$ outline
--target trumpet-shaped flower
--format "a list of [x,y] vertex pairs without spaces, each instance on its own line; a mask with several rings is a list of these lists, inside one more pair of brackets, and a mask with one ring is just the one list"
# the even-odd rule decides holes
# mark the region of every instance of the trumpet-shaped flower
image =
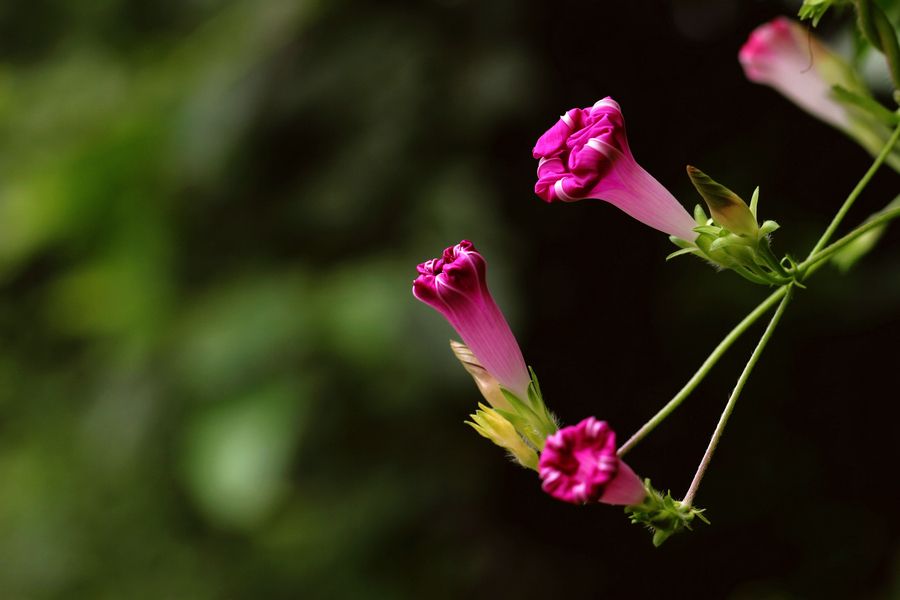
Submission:
[[740,50],[738,58],[748,79],[754,82],[770,86],[811,114],[839,129],[846,130],[851,126],[848,114],[844,107],[834,99],[832,88],[836,85],[855,91],[860,86],[846,65],[802,25],[785,17],[780,17],[756,27]]
[[647,493],[641,480],[630,467],[617,457],[615,434],[606,422],[589,417],[576,425],[563,428],[547,438],[539,459],[538,469],[544,491],[562,501],[578,504],[597,502],[620,505],[634,505],[640,503]]
[[454,328],[485,370],[501,385],[520,398],[527,398],[529,385],[531,380],[520,349],[508,324],[489,292],[486,279],[486,262],[470,241],[463,240],[459,244],[446,248],[440,258],[431,259],[417,266],[419,275],[413,282],[413,293],[416,298],[438,310]]
[[[757,83],[768,85],[809,113],[845,133],[874,156],[878,154],[890,136],[890,130],[881,120],[879,113],[888,111],[877,103],[849,65],[800,24],[785,17],[779,17],[756,28],[741,49],[738,57],[748,79]],[[895,151],[888,156],[887,161],[895,170],[900,171],[900,154]]]
[[560,120],[539,139],[533,151],[533,157],[539,160],[535,193],[547,202],[562,201],[567,202],[590,198],[603,200],[609,202],[644,224],[684,240],[693,241],[697,234],[692,230],[697,224],[671,193],[636,162],[628,145],[621,108],[613,99],[607,97],[585,109],[571,109],[561,116]]

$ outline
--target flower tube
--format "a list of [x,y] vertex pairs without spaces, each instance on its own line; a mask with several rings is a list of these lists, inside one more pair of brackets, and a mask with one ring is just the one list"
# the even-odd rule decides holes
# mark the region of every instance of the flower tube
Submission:
[[757,27],[740,50],[738,58],[748,79],[754,82],[770,86],[809,113],[837,128],[851,133],[851,121],[845,108],[833,98],[832,87],[836,85],[858,93],[861,87],[843,61],[800,24],[785,17],[778,17]]
[[538,463],[538,472],[543,482],[542,489],[555,498],[569,503],[582,504],[596,502],[627,506],[639,504],[647,495],[644,485],[631,468],[617,457],[615,434],[606,422],[589,417],[576,425],[563,428],[547,438]]
[[419,275],[414,281],[412,290],[415,297],[440,312],[454,328],[485,370],[504,387],[521,399],[528,399],[528,389],[531,379],[520,349],[508,324],[489,292],[486,279],[486,262],[470,241],[463,240],[459,244],[446,248],[441,257],[421,263],[417,268]]
[[613,99],[606,97],[588,108],[568,110],[554,126],[539,138],[532,153],[539,160],[535,193],[547,202],[563,201],[568,202],[589,198],[607,201],[642,223],[681,239],[692,241],[698,236],[692,229],[698,225],[671,193],[636,162],[629,148],[621,109]]

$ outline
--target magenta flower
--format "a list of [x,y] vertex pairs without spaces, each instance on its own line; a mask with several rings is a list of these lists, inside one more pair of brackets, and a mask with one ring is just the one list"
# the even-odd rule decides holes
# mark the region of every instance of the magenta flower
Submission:
[[445,249],[441,258],[432,259],[417,266],[420,275],[413,282],[413,293],[415,297],[439,311],[451,324],[484,368],[503,386],[522,399],[526,399],[530,378],[520,349],[503,315],[492,298],[487,286],[485,260],[469,241],[463,240],[459,244]]
[[563,428],[548,437],[539,458],[538,471],[543,482],[542,489],[559,500],[576,504],[595,502],[619,505],[636,505],[646,497],[646,491],[639,477],[616,454],[615,434],[606,422],[589,417],[576,425]]
[[814,36],[800,24],[785,17],[778,17],[757,27],[740,50],[738,57],[747,78],[754,82],[770,86],[811,114],[839,129],[846,130],[851,126],[845,109],[832,96],[832,86],[837,85],[853,90],[859,86],[846,65]]
[[629,148],[621,108],[608,96],[587,109],[570,109],[538,140],[533,151],[533,157],[539,160],[535,193],[547,202],[562,201],[568,202],[589,198],[599,199],[609,202],[644,224],[684,240],[693,241],[697,235],[692,229],[698,225],[672,194],[636,162]]

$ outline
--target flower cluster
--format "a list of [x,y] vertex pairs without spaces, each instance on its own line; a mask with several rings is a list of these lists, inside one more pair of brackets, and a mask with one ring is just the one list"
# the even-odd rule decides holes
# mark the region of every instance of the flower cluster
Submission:
[[[653,419],[618,451],[615,432],[607,422],[589,416],[573,426],[561,427],[547,407],[534,371],[527,367],[521,349],[487,286],[487,263],[471,242],[464,240],[445,249],[439,257],[420,263],[412,294],[442,314],[462,340],[450,342],[452,350],[476,384],[487,404],[479,404],[468,423],[476,432],[506,450],[515,462],[538,473],[544,492],[561,501],[578,505],[602,503],[625,506],[633,522],[643,524],[653,531],[654,544],[659,545],[672,534],[690,528],[694,518],[706,522],[703,511],[691,506],[702,469],[682,501],[654,490],[647,479],[642,481],[620,457],[656,423]],[[589,199],[605,200],[639,222],[667,234],[680,249],[669,257],[690,253],[761,285],[779,285],[784,300],[770,326],[774,326],[793,285],[801,285],[805,273],[788,255],[779,260],[771,249],[771,235],[779,226],[773,221],[758,221],[759,188],[753,194],[749,205],[737,194],[690,165],[687,174],[709,212],[698,204],[691,215],[659,181],[637,163],[628,142],[621,106],[608,96],[589,107],[568,109],[536,142],[532,155],[538,161],[535,194],[547,203],[567,203]],[[865,148],[884,157],[885,124],[897,125],[900,117],[879,105],[845,62],[795,22],[780,17],[755,29],[739,53],[739,60],[749,80],[771,86],[806,111],[853,137]],[[894,158],[894,166],[900,171],[900,156]],[[823,11],[806,12],[818,19]],[[708,452],[715,448],[715,436]]]

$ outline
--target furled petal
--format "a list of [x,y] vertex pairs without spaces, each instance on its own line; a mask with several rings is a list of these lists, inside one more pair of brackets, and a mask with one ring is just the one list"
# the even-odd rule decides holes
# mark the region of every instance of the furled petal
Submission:
[[442,257],[421,263],[417,269],[419,273],[413,284],[413,296],[438,310],[453,326],[484,369],[502,385],[521,398],[526,398],[530,377],[518,345],[502,313],[495,303],[488,290],[486,276],[486,262],[469,241],[463,240],[458,244],[445,249]]
[[636,163],[628,145],[624,121],[619,105],[608,96],[588,108],[570,110],[549,130],[539,139],[533,151],[533,157],[539,160],[535,193],[546,202],[564,201],[568,202],[590,198],[608,201],[646,225],[688,241],[695,239],[695,222],[673,196],[654,178]]
[[576,425],[563,428],[547,438],[538,463],[538,472],[543,482],[542,489],[559,500],[576,504],[599,502],[610,504],[631,505],[639,503],[645,496],[643,484],[634,472],[616,456],[615,434],[606,422],[589,417]]

